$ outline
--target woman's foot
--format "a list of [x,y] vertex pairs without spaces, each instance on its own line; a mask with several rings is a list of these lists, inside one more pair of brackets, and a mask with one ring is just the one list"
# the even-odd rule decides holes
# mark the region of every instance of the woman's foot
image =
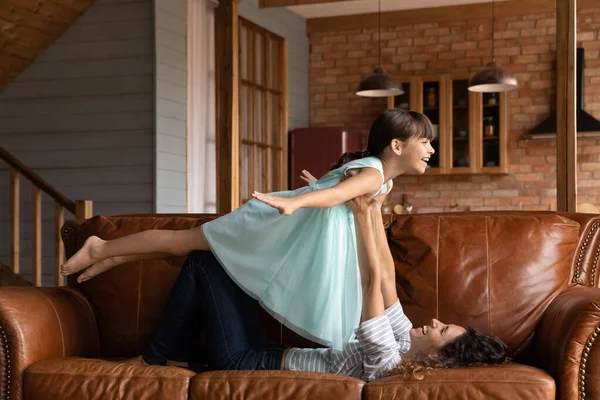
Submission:
[[76,273],[101,260],[101,247],[107,242],[96,236],[90,236],[85,242],[82,248],[78,251],[68,260],[61,266],[61,275],[70,275]]

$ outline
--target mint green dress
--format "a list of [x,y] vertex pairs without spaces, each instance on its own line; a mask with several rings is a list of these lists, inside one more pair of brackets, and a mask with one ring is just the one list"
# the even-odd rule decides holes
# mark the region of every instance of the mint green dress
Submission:
[[[212,251],[233,280],[275,318],[300,335],[336,350],[342,350],[345,343],[349,341],[360,322],[361,308],[361,287],[353,215],[344,203],[331,208],[300,208],[289,216],[280,215],[277,210],[253,198],[234,211],[202,226],[204,235]],[[383,183],[383,171],[381,161],[375,157],[366,157],[348,163],[329,172],[317,181],[296,190],[271,193],[283,197],[292,197],[303,193],[336,186],[349,169],[374,168],[381,172],[382,186],[378,193],[391,190],[391,185]]]

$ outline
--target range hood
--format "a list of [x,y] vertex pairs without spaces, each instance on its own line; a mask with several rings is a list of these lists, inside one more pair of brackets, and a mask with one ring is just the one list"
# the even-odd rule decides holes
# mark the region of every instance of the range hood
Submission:
[[[576,108],[577,130],[578,136],[596,136],[600,135],[600,121],[585,111],[583,109],[584,79],[583,80],[584,62],[584,48],[577,48],[576,79],[577,90],[576,101]],[[522,138],[527,139],[542,139],[553,138],[556,136],[557,124],[557,114],[554,110],[548,117]]]

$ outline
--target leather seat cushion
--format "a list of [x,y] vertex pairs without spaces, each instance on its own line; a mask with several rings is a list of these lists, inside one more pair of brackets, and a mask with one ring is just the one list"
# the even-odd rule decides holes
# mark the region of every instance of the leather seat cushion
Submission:
[[128,399],[135,400],[145,399],[162,400],[187,399],[190,380],[196,374],[186,369],[175,367],[151,366],[140,366],[131,364],[94,359],[74,358],[52,358],[35,363],[26,369],[24,376],[24,398],[31,400],[65,399],[78,400]]
[[524,365],[509,363],[504,365],[453,369],[438,369],[430,371],[420,380],[410,377],[405,377],[398,375],[386,377],[364,386],[364,400],[385,399],[401,400],[406,399],[431,399],[444,400],[467,399],[523,399],[550,400],[555,398],[555,383],[552,377],[544,371]]

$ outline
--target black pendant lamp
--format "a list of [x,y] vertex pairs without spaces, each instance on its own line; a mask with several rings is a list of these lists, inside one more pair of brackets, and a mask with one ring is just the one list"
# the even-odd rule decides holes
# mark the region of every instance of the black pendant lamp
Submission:
[[494,60],[494,28],[495,18],[494,13],[495,9],[494,4],[494,0],[492,0],[492,61],[490,62],[471,77],[468,89],[468,91],[489,93],[510,91],[518,88],[517,78],[508,70],[504,68]]
[[[403,94],[404,92],[400,83],[396,82],[394,78],[383,71],[382,67],[376,67],[371,74],[362,79],[358,87],[356,94],[363,97],[384,97],[395,96]],[[378,7],[379,33],[378,41],[379,57],[379,65],[381,65],[381,0],[379,0]]]

